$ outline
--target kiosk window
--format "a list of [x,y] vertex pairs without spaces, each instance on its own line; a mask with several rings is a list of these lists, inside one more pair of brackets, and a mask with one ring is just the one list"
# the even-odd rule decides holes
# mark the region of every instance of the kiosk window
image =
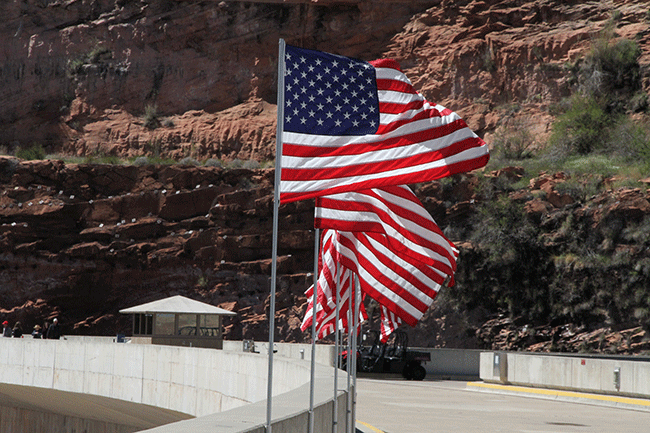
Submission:
[[155,331],[156,335],[174,335],[175,318],[175,314],[171,313],[160,313],[156,314],[156,318]]

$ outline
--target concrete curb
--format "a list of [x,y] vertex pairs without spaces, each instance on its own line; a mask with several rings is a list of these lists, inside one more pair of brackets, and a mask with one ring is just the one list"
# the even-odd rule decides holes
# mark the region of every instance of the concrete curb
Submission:
[[650,412],[650,400],[645,399],[616,396],[550,389],[496,384],[480,382],[467,382],[467,389],[480,392],[490,392],[520,396],[524,396],[554,400],[574,402],[584,404],[600,405],[641,411]]
[[356,421],[356,433],[384,433],[383,431],[372,426],[371,425],[361,421],[357,420]]

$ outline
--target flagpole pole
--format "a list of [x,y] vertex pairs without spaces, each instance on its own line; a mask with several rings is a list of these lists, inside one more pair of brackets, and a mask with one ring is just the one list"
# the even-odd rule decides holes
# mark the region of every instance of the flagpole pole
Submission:
[[313,291],[312,296],[312,319],[311,330],[312,336],[311,359],[310,391],[309,416],[309,433],[314,433],[314,397],[315,371],[316,333],[316,320],[317,292],[317,288],[319,271],[318,267],[319,259],[320,230],[316,228],[315,233],[314,262]]
[[340,351],[339,344],[339,320],[340,310],[339,306],[340,290],[341,268],[338,259],[336,264],[335,293],[335,351],[334,374],[334,391],[333,412],[332,433],[338,433],[338,401],[337,397],[338,391],[338,377],[339,361],[340,357],[339,352]]
[[275,317],[276,289],[277,259],[278,230],[280,191],[282,144],[282,138],[284,114],[283,109],[284,105],[285,43],[283,39],[279,39],[278,70],[277,107],[276,157],[275,170],[274,205],[273,228],[271,281],[269,313],[269,337],[268,360],[267,395],[266,433],[272,433],[272,396],[274,339]]
[[356,407],[357,385],[357,358],[358,336],[359,336],[358,329],[360,325],[360,320],[359,316],[361,299],[361,290],[359,277],[355,280],[355,284],[354,297],[355,295],[354,330],[353,350],[354,356],[353,381],[352,404],[352,417],[353,427],[352,432],[355,432],[356,422]]
[[[348,355],[348,362],[346,367],[347,373],[347,385],[346,408],[346,426],[347,424],[346,432],[351,433],[351,407],[352,401],[350,393],[351,389],[351,375],[354,359],[352,353],[352,329],[353,319],[352,315],[354,310],[352,302],[352,292],[350,292],[348,299],[348,309],[347,313],[348,323],[347,329],[348,339],[347,345]],[[356,275],[352,274],[350,283],[351,289],[354,287],[354,281],[356,281]]]

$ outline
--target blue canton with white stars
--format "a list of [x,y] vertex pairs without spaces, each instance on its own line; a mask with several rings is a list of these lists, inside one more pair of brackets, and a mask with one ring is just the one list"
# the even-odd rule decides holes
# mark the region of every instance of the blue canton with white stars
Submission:
[[284,131],[309,134],[342,136],[347,135],[362,135],[375,133],[379,125],[379,106],[377,92],[375,70],[369,63],[345,57],[317,51],[304,49],[287,45],[285,51],[285,84]]

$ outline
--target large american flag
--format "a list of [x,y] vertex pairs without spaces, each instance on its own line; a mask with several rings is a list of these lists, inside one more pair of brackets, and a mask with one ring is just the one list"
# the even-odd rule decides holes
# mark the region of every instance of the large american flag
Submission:
[[436,283],[452,287],[454,283],[454,275],[458,253],[453,243],[446,238],[431,216],[408,186],[400,185],[361,191],[322,196],[316,199],[314,227],[321,229],[332,229],[351,232],[371,232],[384,234],[395,254],[405,255],[435,268],[438,272]]
[[408,256],[399,256],[393,253],[385,235],[377,233],[351,232],[338,232],[336,247],[338,254],[338,258],[343,266],[351,270],[358,276],[362,293],[369,296],[385,307],[406,323],[413,327],[431,305],[441,287],[436,281],[439,273],[436,269]]
[[285,55],[284,97],[282,139],[280,202],[289,202],[323,195],[395,185],[423,182],[483,167],[490,158],[486,143],[472,132],[457,114],[437,104],[431,104],[415,90],[396,62],[391,60],[379,60],[370,63],[332,54],[290,46],[286,46]]
[[[355,310],[354,305],[350,311],[350,297],[354,292],[353,276],[351,270],[339,265],[337,258],[336,241],[337,231],[330,230],[323,232],[322,246],[319,258],[320,268],[319,277],[317,281],[316,322],[316,339],[321,339],[334,332],[336,327],[336,294],[338,289],[339,317],[339,328],[349,333],[348,313]],[[313,284],[305,293],[308,300],[308,306],[301,324],[301,330],[304,331],[311,326],[314,315],[313,300]],[[362,301],[359,307],[359,321],[363,322],[368,316]],[[354,304],[355,296],[351,297]]]

